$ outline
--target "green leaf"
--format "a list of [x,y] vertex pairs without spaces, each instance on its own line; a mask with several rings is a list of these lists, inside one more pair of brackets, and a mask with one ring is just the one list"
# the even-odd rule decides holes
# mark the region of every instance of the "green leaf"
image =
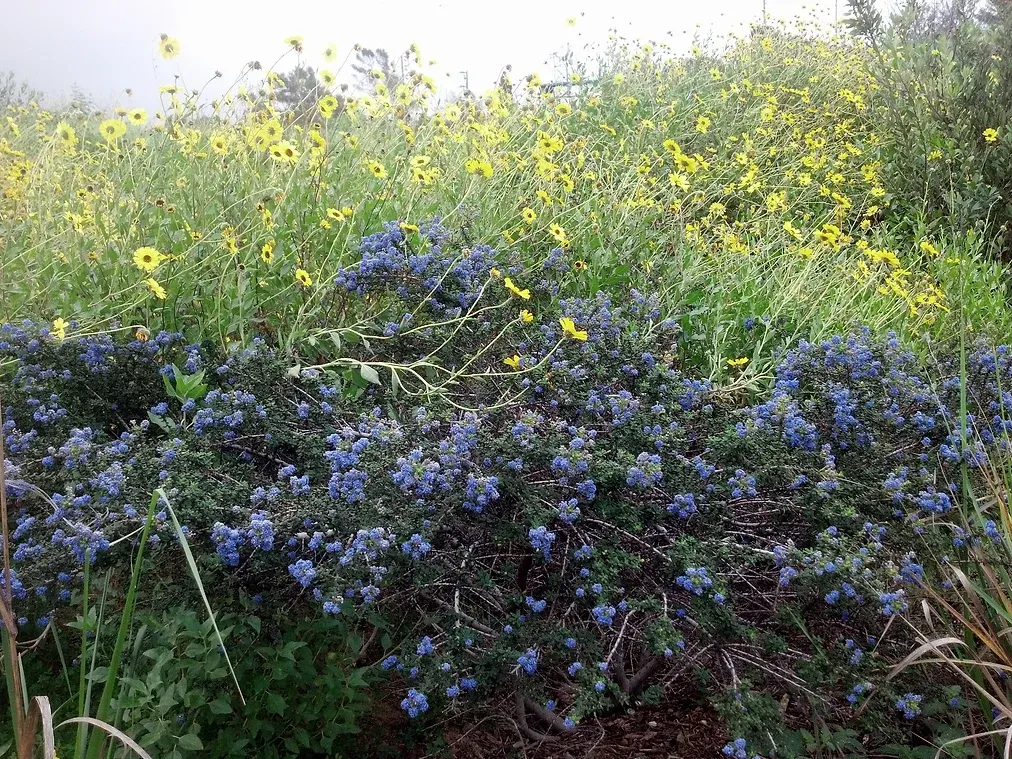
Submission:
[[368,382],[376,385],[380,385],[382,384],[377,370],[368,364],[363,363],[359,365],[359,370],[362,378]]
[[203,744],[197,735],[189,733],[179,737],[178,743],[179,747],[186,750],[197,751],[203,749]]
[[220,696],[209,704],[210,711],[214,714],[227,714],[232,712],[232,707],[228,700],[227,700],[222,696]]
[[165,432],[172,433],[178,425],[170,418],[156,415],[149,411],[148,416],[149,420]]
[[394,397],[398,396],[402,386],[399,374],[396,369],[391,368],[391,389]]
[[266,697],[266,703],[267,711],[279,715],[283,714],[287,706],[285,699],[276,693],[268,693]]
[[92,671],[88,673],[87,678],[89,680],[96,683],[103,682],[107,679],[109,668],[104,666],[102,667],[95,667]]
[[162,375],[163,382],[167,395],[172,398],[178,398],[175,388],[166,375]]

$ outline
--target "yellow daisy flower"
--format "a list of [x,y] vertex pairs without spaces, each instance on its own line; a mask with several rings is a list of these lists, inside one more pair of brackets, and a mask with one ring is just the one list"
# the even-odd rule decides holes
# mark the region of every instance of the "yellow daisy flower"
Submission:
[[166,257],[154,248],[145,246],[135,250],[133,257],[133,261],[139,270],[146,272],[153,272],[164,260]]
[[160,36],[160,41],[158,46],[161,56],[165,59],[170,59],[175,57],[179,54],[180,44],[178,40],[163,33]]
[[59,317],[54,320],[53,325],[52,332],[57,338],[63,340],[66,336],[66,330],[69,325],[62,317]]
[[516,286],[510,278],[508,276],[503,280],[505,288],[514,295],[525,300],[529,300],[531,296],[530,294],[530,290],[526,288],[522,289]]
[[113,144],[126,133],[127,129],[126,125],[121,121],[117,119],[109,119],[102,122],[99,127],[100,132],[104,138],[109,144]]
[[376,160],[369,160],[366,165],[368,171],[376,178],[380,180],[387,178],[388,173],[383,164]]
[[144,279],[144,282],[148,287],[151,292],[157,299],[162,300],[166,299],[167,295],[165,290],[157,281],[152,278]]
[[588,338],[588,334],[586,330],[578,330],[573,320],[567,317],[562,317],[559,321],[565,335],[577,341],[586,341]]

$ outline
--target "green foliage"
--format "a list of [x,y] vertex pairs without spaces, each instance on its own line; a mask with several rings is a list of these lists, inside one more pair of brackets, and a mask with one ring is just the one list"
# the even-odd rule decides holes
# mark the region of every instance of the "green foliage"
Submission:
[[191,610],[174,609],[145,618],[146,632],[136,643],[141,652],[130,677],[124,678],[117,706],[125,722],[132,725],[137,741],[161,758],[176,759],[195,753],[219,757],[248,756],[252,747],[263,757],[287,757],[308,751],[333,756],[351,744],[348,739],[360,731],[360,721],[369,703],[367,696],[372,680],[367,669],[354,666],[359,645],[340,619],[327,619],[281,624],[281,619],[267,620],[251,611],[242,615],[224,615],[218,620],[225,645],[236,654],[236,676],[247,703],[243,704],[230,684],[229,668],[210,621],[201,621]]
[[988,252],[1007,262],[1012,258],[1012,213],[1004,200],[1012,191],[1012,138],[1006,120],[1012,106],[1012,11],[1007,3],[994,3],[988,13],[974,15],[971,4],[953,4],[941,22],[935,3],[909,3],[885,25],[869,0],[854,0],[850,22],[854,33],[868,40],[873,54],[866,59],[876,82],[875,111],[885,142],[881,157],[886,168],[897,211],[911,220],[923,218],[931,230],[976,231],[987,243]]

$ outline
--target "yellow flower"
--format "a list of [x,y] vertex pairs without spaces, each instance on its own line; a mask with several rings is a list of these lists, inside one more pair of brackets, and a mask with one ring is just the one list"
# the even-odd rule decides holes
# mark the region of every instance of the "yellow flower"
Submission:
[[215,153],[219,155],[226,155],[228,150],[228,142],[226,137],[222,135],[212,138],[212,148]]
[[251,146],[258,150],[264,150],[269,148],[269,146],[281,140],[283,136],[283,129],[279,119],[271,119],[265,123],[251,135],[250,140]]
[[467,160],[465,163],[465,169],[468,173],[475,174],[480,174],[487,178],[492,176],[493,172],[493,168],[490,162],[486,160],[472,158]]
[[837,226],[830,224],[826,224],[820,229],[815,232],[816,239],[821,243],[830,247],[836,248],[842,231]]
[[669,174],[669,181],[674,187],[686,193],[690,188],[690,184],[688,180],[684,175],[677,172],[673,172]]
[[146,123],[148,117],[146,109],[134,109],[128,112],[128,116],[129,122],[135,125],[142,125]]
[[573,320],[567,317],[561,317],[559,322],[566,336],[579,341],[586,341],[588,338],[588,334],[586,330],[578,330]]
[[925,240],[920,243],[919,247],[922,251],[931,255],[936,256],[940,255],[939,251],[929,240]]
[[334,115],[340,104],[337,98],[332,95],[327,95],[320,99],[318,106],[321,116],[326,119],[330,119]]
[[333,44],[328,44],[323,52],[323,57],[326,62],[332,62],[336,59],[337,53],[337,46]]
[[366,165],[368,171],[376,178],[382,180],[387,178],[388,174],[383,164],[376,160],[369,160]]
[[151,292],[157,299],[162,300],[166,299],[167,295],[165,290],[157,281],[152,278],[149,278],[143,281],[147,285]]
[[66,337],[66,330],[69,325],[62,317],[59,317],[54,320],[52,330],[54,335],[61,340]]
[[743,367],[748,364],[750,359],[746,357],[740,357],[742,358],[728,359],[727,362],[728,365],[733,368],[739,368]]
[[558,116],[563,117],[570,115],[572,112],[572,107],[568,103],[562,102],[555,105],[555,111]]
[[300,35],[293,35],[288,37],[283,40],[285,44],[293,48],[298,52],[302,52],[302,47],[303,37]]
[[525,207],[522,212],[522,217],[524,221],[528,224],[533,224],[537,217],[535,211],[529,207]]
[[283,140],[273,145],[270,150],[272,156],[276,161],[286,163],[292,164],[296,163],[299,157],[299,152],[288,140]]
[[431,162],[431,158],[426,155],[416,155],[411,158],[409,162],[413,168],[421,168],[427,165]]
[[134,252],[133,261],[137,268],[145,272],[153,272],[164,260],[166,257],[154,248],[145,246],[139,248]]
[[566,20],[566,25],[569,27],[575,27],[577,22],[577,21],[576,17],[568,17]]
[[312,284],[312,280],[309,274],[306,270],[300,268],[295,270],[295,278],[302,287],[308,287]]
[[72,150],[76,145],[78,141],[74,128],[66,122],[62,121],[57,124],[56,136],[64,150]]
[[696,126],[696,131],[703,134],[707,133],[711,125],[711,121],[708,117],[704,115],[700,115],[697,119]]
[[329,87],[333,85],[336,81],[336,77],[334,73],[326,70],[321,70],[319,73],[319,79],[325,86]]
[[514,295],[525,300],[529,300],[531,296],[530,294],[530,290],[526,288],[522,289],[518,288],[508,276],[504,280],[504,286]]
[[180,48],[180,44],[178,40],[163,33],[160,36],[159,49],[161,56],[165,59],[171,59],[178,55]]
[[998,138],[998,133],[997,129],[993,128],[989,128],[984,130],[982,134],[985,140],[989,143],[995,143]]
[[519,370],[520,366],[520,359],[519,355],[515,354],[511,357],[503,358],[503,363],[515,370]]
[[273,259],[273,254],[276,243],[272,238],[264,243],[261,250],[261,258],[265,263],[270,264]]
[[560,225],[553,223],[549,229],[550,234],[562,245],[565,246],[568,242],[566,233]]
[[526,309],[521,309],[519,316],[523,324],[524,323],[531,323],[534,319],[533,313]]
[[552,205],[552,200],[549,194],[543,190],[536,190],[536,196],[546,205]]
[[117,119],[109,119],[102,122],[99,128],[100,132],[109,144],[112,144],[125,134],[127,130],[126,125],[121,121]]
[[573,267],[574,271],[582,271],[588,269],[588,264],[582,260],[578,260],[573,263]]
[[150,337],[150,331],[145,327],[141,326],[136,330],[135,335],[136,340],[140,342],[147,342]]

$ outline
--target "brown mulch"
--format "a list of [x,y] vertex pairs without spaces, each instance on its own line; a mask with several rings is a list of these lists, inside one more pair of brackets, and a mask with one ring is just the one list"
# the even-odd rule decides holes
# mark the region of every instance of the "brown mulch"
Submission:
[[635,712],[605,717],[582,723],[576,734],[558,742],[546,743],[520,742],[517,734],[501,726],[488,725],[486,729],[448,729],[445,738],[454,759],[662,759],[713,759],[727,740],[722,722],[712,709],[702,706],[669,703],[654,707],[639,707]]

